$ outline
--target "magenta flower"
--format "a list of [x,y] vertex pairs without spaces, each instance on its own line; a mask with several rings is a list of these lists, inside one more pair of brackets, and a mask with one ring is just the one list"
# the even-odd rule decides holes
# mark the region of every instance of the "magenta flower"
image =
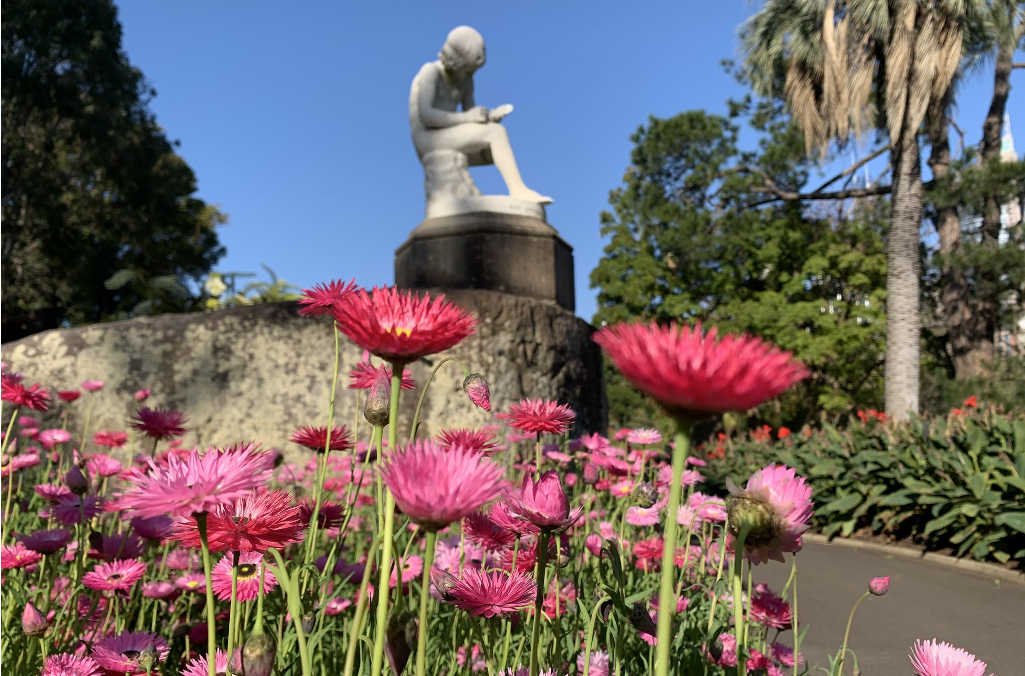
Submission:
[[131,422],[132,427],[157,440],[179,437],[184,435],[186,418],[183,412],[167,409],[152,409],[144,407],[138,410],[135,417]]
[[89,392],[93,392],[98,391],[102,389],[104,385],[104,381],[94,380],[87,380],[80,383],[81,388]]
[[935,638],[927,641],[919,639],[915,641],[909,658],[917,676],[983,676],[987,668],[987,664],[979,660],[974,655],[947,642],[940,643]]
[[563,434],[569,429],[576,417],[574,411],[567,406],[553,401],[525,399],[512,405],[507,413],[499,415],[512,427],[520,431],[538,434],[542,433]]
[[26,547],[22,542],[19,541],[12,545],[6,545],[0,548],[0,569],[6,570],[16,568],[24,568],[38,563],[43,558],[41,554]]
[[655,505],[649,508],[644,508],[637,506],[632,506],[628,508],[625,516],[625,521],[630,524],[636,526],[649,526],[657,524],[660,520],[660,516],[662,505]]
[[520,536],[539,533],[540,529],[528,520],[513,512],[509,503],[503,500],[493,504],[488,514],[489,518],[501,528],[511,531]]
[[353,292],[358,288],[354,279],[346,283],[339,280],[334,280],[326,284],[318,283],[311,289],[304,289],[298,303],[300,304],[299,315],[319,316],[329,314],[334,305],[347,295]]
[[756,590],[750,601],[750,619],[771,628],[782,629],[790,629],[792,622],[792,613],[789,604],[782,598],[774,594],[768,586],[763,583],[756,586]]
[[60,499],[52,509],[52,516],[63,525],[72,525],[78,523],[87,523],[102,511],[102,501],[96,496],[82,496],[72,495]]
[[572,525],[582,515],[582,509],[578,508],[571,513],[569,507],[568,501],[558,474],[554,471],[547,471],[535,483],[529,473],[525,475],[519,492],[510,496],[512,512],[529,521],[542,530],[549,531],[561,531]]
[[443,588],[438,588],[444,601],[451,603],[475,616],[491,617],[514,613],[531,604],[536,599],[536,584],[530,577],[516,572],[508,573],[498,570],[487,571],[466,566],[463,571],[462,577],[448,582]]
[[444,447],[460,447],[480,453],[487,454],[492,454],[502,449],[496,444],[494,432],[485,428],[476,430],[461,428],[447,429],[440,431],[436,437],[437,442]]
[[63,401],[67,402],[71,402],[77,400],[81,396],[81,392],[78,390],[61,390],[57,392],[57,396]]
[[128,435],[124,432],[104,430],[100,430],[94,434],[93,441],[94,445],[115,448],[121,448],[127,441]]
[[71,439],[70,433],[63,429],[46,429],[39,432],[38,440],[48,451],[59,444],[65,443]]
[[97,564],[93,570],[83,575],[82,582],[87,588],[103,591],[128,590],[143,576],[146,570],[146,564],[140,560],[132,559],[130,560],[118,560]]
[[516,538],[516,533],[501,526],[485,514],[476,512],[466,516],[463,522],[463,527],[466,537],[486,550],[493,551],[501,551],[512,545]]
[[[105,454],[99,453],[86,458],[86,467],[90,474],[97,476],[104,477],[116,476],[123,471],[123,467],[119,461]],[[125,436],[124,433],[118,433]]]
[[66,653],[46,657],[40,676],[101,676],[102,672],[100,667],[91,657],[82,657]]
[[65,529],[54,529],[50,530],[41,530],[22,537],[21,542],[25,547],[35,552],[42,554],[51,554],[64,548],[71,539],[71,532]]
[[142,584],[142,596],[149,598],[163,599],[173,597],[179,590],[173,583],[165,581],[156,581],[154,582],[146,582]]
[[166,466],[159,466],[148,460],[149,472],[132,477],[132,484],[126,492],[107,505],[108,510],[125,510],[139,516],[148,517],[166,514],[183,518],[195,513],[208,512],[247,494],[270,479],[273,459],[269,453],[259,451],[251,444],[227,450],[212,449],[204,454],[194,450],[182,456],[168,455]]
[[[350,372],[350,380],[349,389],[370,389],[380,377],[389,382],[392,376],[392,369],[387,365],[374,366],[367,359],[358,363],[356,367]],[[410,371],[407,367],[402,374],[400,389],[407,390],[415,390],[415,382]]]
[[134,394],[133,397],[135,401],[140,402],[144,401],[148,399],[152,392],[149,388],[138,389]]
[[792,358],[791,353],[781,351],[753,337],[728,335],[719,337],[715,328],[704,334],[700,324],[690,327],[675,325],[647,324],[620,324],[603,328],[593,337],[626,378],[636,387],[652,396],[668,409],[692,416],[729,411],[746,411],[779,394],[808,375],[807,369]]
[[[303,426],[293,432],[290,438],[291,441],[319,453],[323,453],[327,444],[327,427]],[[343,451],[352,448],[353,444],[349,432],[345,426],[334,426],[331,433],[330,450]]]
[[49,624],[45,615],[30,602],[26,602],[21,618],[21,625],[24,633],[28,636],[40,636],[44,634]]
[[491,411],[490,396],[490,392],[488,384],[484,377],[478,373],[472,373],[465,378],[462,386],[465,393],[474,405],[486,411]]
[[38,495],[51,504],[56,504],[61,498],[73,495],[67,487],[61,484],[37,484],[33,489]]
[[90,556],[96,556],[105,561],[113,561],[119,559],[131,559],[141,557],[143,552],[143,542],[137,537],[129,533],[121,534],[102,535],[99,542],[95,543],[95,549],[89,551]]
[[[417,555],[410,555],[401,560],[401,580],[403,585],[407,584],[420,576],[423,571],[423,558]],[[397,587],[398,581],[398,564],[393,564],[389,582],[391,588]]]
[[206,589],[205,578],[204,573],[187,573],[176,578],[174,583],[177,588],[183,591],[198,593],[204,593]]
[[429,294],[420,296],[411,291],[400,291],[394,288],[376,288],[371,292],[361,289],[343,295],[330,309],[340,331],[356,344],[381,358],[394,363],[407,363],[415,359],[449,349],[474,332],[476,319],[440,295],[432,300]]
[[[745,545],[744,555],[754,563],[765,563],[770,558],[783,563],[783,552],[798,552],[802,546],[801,536],[809,527],[809,521],[812,514],[811,488],[803,478],[796,476],[795,470],[781,465],[771,464],[752,475],[740,497],[762,512],[768,527],[751,531]],[[737,524],[730,524],[731,532],[736,533],[735,528]]]
[[888,590],[890,582],[890,576],[886,576],[884,577],[876,577],[871,579],[869,583],[869,589],[870,593],[876,596],[882,596],[886,594]]
[[139,663],[146,654],[151,655],[153,667],[157,663],[166,660],[169,650],[167,642],[162,638],[154,634],[143,632],[127,632],[105,638],[95,643],[92,652],[92,658],[104,669],[115,674],[135,674],[144,673],[148,670]]
[[0,379],[0,399],[11,402],[14,406],[23,406],[43,413],[49,408],[50,400],[50,393],[37,383],[29,387],[24,386],[21,382],[6,375]]
[[[247,601],[255,599],[259,596],[259,587],[260,569],[263,562],[263,554],[255,551],[241,552],[237,572],[237,599],[241,601]],[[214,594],[221,600],[230,600],[233,554],[229,553],[223,557],[214,567],[211,573],[212,587]],[[264,587],[264,593],[268,594],[277,587],[278,583],[275,577],[265,565],[263,569]]]
[[145,518],[136,516],[132,518],[130,524],[137,534],[141,537],[150,540],[159,542],[171,536],[175,522],[169,517],[165,515],[160,515],[153,517]]
[[484,456],[461,448],[446,449],[431,441],[417,441],[395,450],[387,456],[381,470],[382,477],[394,496],[396,504],[411,520],[429,530],[437,530],[464,517],[499,495],[503,489],[502,468]]
[[[180,672],[181,676],[208,676],[209,672],[209,662],[205,654],[191,660]],[[225,651],[217,649],[215,655],[215,674],[218,676],[227,676],[229,672],[228,669],[228,657]]]
[[[221,505],[209,512],[207,518],[207,536],[210,551],[249,551],[264,552],[271,548],[279,549],[303,539],[302,532],[308,523],[301,520],[301,508],[293,503],[292,496],[283,491],[270,491],[262,494],[251,493],[237,499],[233,505]],[[196,517],[189,516],[176,524],[173,537],[186,546],[197,548],[201,545]]]
[[604,651],[591,652],[589,656],[583,652],[579,654],[576,661],[578,674],[583,674],[585,664],[589,661],[589,672],[590,676],[609,676],[610,672],[610,658],[608,653]]

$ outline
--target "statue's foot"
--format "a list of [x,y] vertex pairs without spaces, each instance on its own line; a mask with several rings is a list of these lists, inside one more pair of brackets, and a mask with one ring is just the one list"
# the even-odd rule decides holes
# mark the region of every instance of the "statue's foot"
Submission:
[[510,196],[516,199],[527,201],[535,202],[543,205],[552,203],[554,199],[540,194],[528,188],[523,188],[525,189],[510,192]]

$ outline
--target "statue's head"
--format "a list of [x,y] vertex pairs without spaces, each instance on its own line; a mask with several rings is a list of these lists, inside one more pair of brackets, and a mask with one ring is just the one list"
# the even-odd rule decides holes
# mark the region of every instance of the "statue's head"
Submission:
[[440,52],[439,57],[445,69],[453,73],[464,75],[471,74],[484,65],[486,58],[485,47],[483,38],[479,32],[468,26],[459,26],[450,31]]

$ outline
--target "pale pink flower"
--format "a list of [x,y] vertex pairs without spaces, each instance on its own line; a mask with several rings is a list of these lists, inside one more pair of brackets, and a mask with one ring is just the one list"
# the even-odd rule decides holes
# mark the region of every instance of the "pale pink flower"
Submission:
[[[240,553],[236,577],[237,583],[237,600],[242,601],[249,601],[257,598],[259,594],[260,569],[264,559],[263,554],[256,551],[246,551]],[[230,599],[231,589],[233,553],[228,553],[216,564],[211,572],[212,589],[217,598],[222,601]],[[276,578],[266,565],[263,565],[264,593],[268,594],[278,586]]]
[[92,658],[66,653],[48,656],[44,662],[40,676],[100,676],[102,672],[101,668]]
[[626,436],[627,443],[636,445],[648,445],[660,443],[663,439],[662,435],[658,430],[650,428],[631,429]]
[[661,505],[653,505],[652,507],[646,508],[636,506],[632,506],[627,509],[625,519],[627,523],[636,526],[649,526],[657,524],[660,520]]
[[[609,676],[610,671],[609,656],[607,652],[603,651],[591,652],[589,658],[590,665],[588,674],[591,676]],[[582,652],[578,656],[576,662],[579,675],[584,673],[584,666],[588,660],[588,656]]]
[[510,573],[498,570],[486,571],[480,569],[467,567],[463,571],[462,577],[438,586],[444,600],[463,609],[473,615],[489,618],[494,616],[514,613],[532,603],[536,596],[536,585],[530,577],[516,572]]
[[[205,653],[191,660],[180,672],[180,676],[208,676],[209,672],[209,662]],[[217,649],[215,653],[215,672],[216,676],[226,676],[229,674],[228,665],[228,655],[224,650]]]
[[754,563],[765,563],[769,558],[783,563],[783,552],[798,552],[802,546],[801,536],[809,527],[809,521],[812,514],[811,488],[802,477],[796,476],[795,470],[781,465],[771,464],[752,475],[745,488],[745,494],[763,502],[772,513],[773,532],[745,545],[745,556]]
[[915,671],[916,676],[983,676],[987,668],[987,664],[979,660],[972,654],[947,642],[939,642],[934,638],[930,640],[916,640],[909,655],[909,659]]
[[87,391],[92,392],[98,391],[102,389],[104,385],[104,381],[94,380],[88,380],[83,382],[79,385],[83,388],[82,389]]

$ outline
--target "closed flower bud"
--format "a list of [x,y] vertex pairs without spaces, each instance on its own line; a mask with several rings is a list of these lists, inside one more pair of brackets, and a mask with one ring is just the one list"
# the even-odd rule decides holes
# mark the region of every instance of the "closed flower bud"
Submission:
[[22,614],[21,621],[23,632],[28,636],[40,636],[46,631],[48,623],[46,618],[31,602],[27,602]]
[[772,542],[779,534],[780,526],[770,505],[762,498],[745,492],[727,498],[727,525],[731,534],[739,538],[741,534],[746,532],[745,546],[758,546],[768,542]]
[[464,391],[474,405],[486,411],[491,411],[490,398],[490,392],[488,384],[483,375],[476,373],[471,373],[465,378],[462,386]]
[[148,674],[151,672],[158,661],[158,654],[152,645],[147,645],[140,653],[138,657],[138,665],[142,671]]
[[638,485],[636,494],[638,499],[638,505],[643,508],[647,509],[652,507],[656,502],[658,498],[657,490],[648,482],[645,482]]
[[252,635],[247,639],[242,649],[242,673],[246,676],[269,676],[275,663],[275,647],[272,639],[264,633]]
[[870,580],[869,585],[869,589],[870,593],[876,596],[882,596],[887,593],[889,586],[890,579],[889,575],[884,577],[877,577]]
[[383,368],[378,373],[368,392],[364,410],[364,415],[367,421],[373,425],[382,427],[388,424],[390,401],[390,382]]
[[73,465],[64,476],[64,482],[71,491],[77,495],[83,495],[88,491],[89,485],[88,480],[77,466]]

